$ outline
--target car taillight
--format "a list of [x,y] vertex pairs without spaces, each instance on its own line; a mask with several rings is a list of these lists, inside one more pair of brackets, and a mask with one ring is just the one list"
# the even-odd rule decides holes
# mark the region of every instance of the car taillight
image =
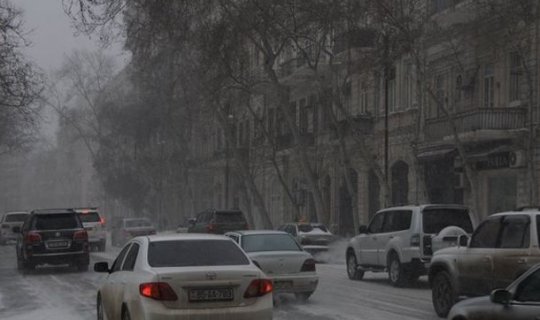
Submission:
[[215,231],[216,229],[216,223],[215,225],[212,221],[212,223],[208,224],[206,228],[208,233],[211,233]]
[[273,284],[271,280],[267,279],[257,279],[252,281],[246,290],[244,296],[244,298],[251,298],[260,297],[265,295],[273,291]]
[[316,264],[314,259],[307,259],[302,266],[301,271],[302,272],[315,272],[316,270]]
[[78,230],[80,231],[76,231],[73,235],[73,240],[87,240],[88,238],[88,234],[86,230]]
[[103,227],[105,224],[105,220],[102,216],[100,219],[100,223]]
[[413,247],[417,247],[420,246],[420,234],[413,234],[411,237],[410,241],[410,245]]
[[25,237],[25,241],[27,244],[31,244],[40,243],[42,240],[41,236],[39,233],[35,232],[28,232]]
[[140,293],[142,296],[156,300],[167,301],[176,301],[178,298],[176,294],[169,284],[164,282],[153,282],[151,283],[144,283],[140,284],[139,289]]

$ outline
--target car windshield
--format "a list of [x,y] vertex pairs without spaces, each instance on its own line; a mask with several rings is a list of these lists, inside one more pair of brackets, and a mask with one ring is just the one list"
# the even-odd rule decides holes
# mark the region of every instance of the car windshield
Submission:
[[473,233],[473,227],[468,210],[464,209],[442,208],[430,208],[424,209],[422,217],[424,232],[430,234],[438,234],[443,229],[449,226],[456,226],[461,228],[468,233]]
[[94,212],[83,213],[79,213],[79,216],[81,220],[83,223],[92,222],[100,222],[100,217],[98,213],[94,211]]
[[175,240],[171,241],[154,241],[149,244],[148,253],[148,262],[150,266],[155,268],[166,267],[184,267],[207,266],[220,266],[243,265],[249,265],[249,260],[245,255],[232,240]]
[[298,229],[300,232],[307,233],[315,232],[322,233],[328,233],[328,229],[324,225],[312,224],[300,224],[298,225]]
[[290,235],[286,234],[257,234],[255,235],[244,235],[242,238],[242,248],[247,252],[275,251],[300,251],[302,250],[296,242]]
[[125,221],[125,227],[128,228],[147,227],[152,227],[152,225],[148,220],[144,219],[130,219]]
[[242,213],[240,212],[217,212],[216,215],[216,222],[219,223],[245,223],[245,219]]
[[32,229],[39,230],[50,230],[71,229],[75,229],[81,227],[78,220],[74,214],[37,214],[33,222]]
[[25,213],[22,213],[18,214],[7,214],[4,221],[7,222],[24,222],[28,216],[29,215]]

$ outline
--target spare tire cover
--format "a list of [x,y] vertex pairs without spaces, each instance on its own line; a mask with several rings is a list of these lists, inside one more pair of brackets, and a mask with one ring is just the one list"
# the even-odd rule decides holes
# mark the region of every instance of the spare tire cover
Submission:
[[468,235],[466,231],[459,227],[455,226],[448,226],[440,231],[437,235],[433,237],[432,242],[432,248],[433,252],[447,247],[458,246],[458,240],[461,235]]

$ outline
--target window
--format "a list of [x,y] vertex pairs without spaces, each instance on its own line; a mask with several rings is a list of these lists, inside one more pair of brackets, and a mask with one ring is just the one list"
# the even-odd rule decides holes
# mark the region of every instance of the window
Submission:
[[520,215],[518,216],[508,216],[503,219],[501,237],[499,247],[502,248],[528,248],[530,243],[530,220],[528,216],[524,215]]
[[484,221],[476,230],[472,237],[470,247],[479,248],[496,248],[497,240],[501,225],[501,219],[499,216],[498,218],[494,218]]
[[514,299],[520,302],[540,302],[540,269],[530,275],[518,285]]
[[494,105],[494,68],[493,64],[487,64],[484,69],[484,107],[487,108],[492,108]]
[[509,102],[520,100],[520,89],[521,67],[521,56],[515,52],[510,54],[510,64],[509,87]]
[[28,216],[28,214],[24,213],[20,213],[22,214],[9,214],[5,216],[4,222],[24,222]]
[[302,250],[296,242],[290,235],[286,234],[262,234],[258,235],[247,235],[242,238],[242,245],[243,249],[247,252],[279,251],[300,251]]
[[461,74],[460,74],[458,75],[457,75],[455,83],[455,90],[454,99],[455,103],[461,103],[461,102],[463,98],[463,79]]
[[386,216],[383,229],[383,232],[394,232],[406,230],[410,229],[412,215],[412,211],[395,211],[391,212],[386,212]]
[[388,90],[387,95],[389,112],[393,112],[396,111],[396,69],[397,68],[393,67],[389,70],[388,78],[387,83],[388,81]]
[[445,81],[445,75],[440,75],[436,77],[435,84],[436,94],[435,109],[433,112],[432,117],[439,117],[445,112],[443,111],[446,107],[445,102],[446,102]]
[[136,243],[134,243],[129,250],[129,251],[126,256],[125,260],[122,267],[122,271],[133,271],[135,265],[139,250],[140,246]]
[[75,214],[41,214],[37,215],[33,221],[32,229],[37,230],[48,230],[69,229],[73,229],[80,228],[81,226]]
[[249,261],[241,249],[230,240],[172,240],[168,241],[157,241],[149,243],[148,256],[148,262],[150,266],[155,268],[166,267],[184,267],[207,266],[249,265]]
[[366,82],[364,81],[358,81],[359,86],[358,91],[358,102],[359,110],[360,114],[367,114],[368,112],[368,86]]
[[384,213],[379,213],[373,218],[368,228],[368,232],[371,233],[378,233],[382,232],[382,230],[384,219]]
[[306,99],[301,99],[299,103],[299,111],[300,115],[299,120],[299,125],[300,133],[303,134],[307,132],[308,126],[308,117],[306,105]]
[[423,211],[422,216],[423,227],[424,233],[433,234],[438,234],[443,229],[449,226],[457,226],[469,233],[473,233],[473,226],[468,211],[463,209],[437,208],[428,208]]
[[123,248],[114,262],[111,268],[111,272],[115,272],[120,270],[122,265],[122,263],[131,245],[131,243],[129,243]]

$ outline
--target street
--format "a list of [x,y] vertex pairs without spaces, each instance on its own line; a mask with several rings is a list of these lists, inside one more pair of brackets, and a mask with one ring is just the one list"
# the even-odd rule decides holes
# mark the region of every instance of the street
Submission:
[[[318,264],[317,268],[320,278],[319,288],[306,304],[298,304],[292,296],[283,296],[278,298],[274,312],[274,319],[309,320],[403,319],[438,319],[433,310],[427,278],[423,277],[411,288],[394,288],[387,281],[387,275],[367,273],[364,281],[350,281],[347,277],[344,264]],[[40,268],[28,275],[22,275],[16,269],[14,246],[0,246],[0,319],[6,320],[41,319],[83,320],[96,318],[95,305],[96,289],[104,275],[90,271],[82,273],[66,268]],[[91,263],[112,259],[118,250],[114,248],[104,253],[93,253]]]

